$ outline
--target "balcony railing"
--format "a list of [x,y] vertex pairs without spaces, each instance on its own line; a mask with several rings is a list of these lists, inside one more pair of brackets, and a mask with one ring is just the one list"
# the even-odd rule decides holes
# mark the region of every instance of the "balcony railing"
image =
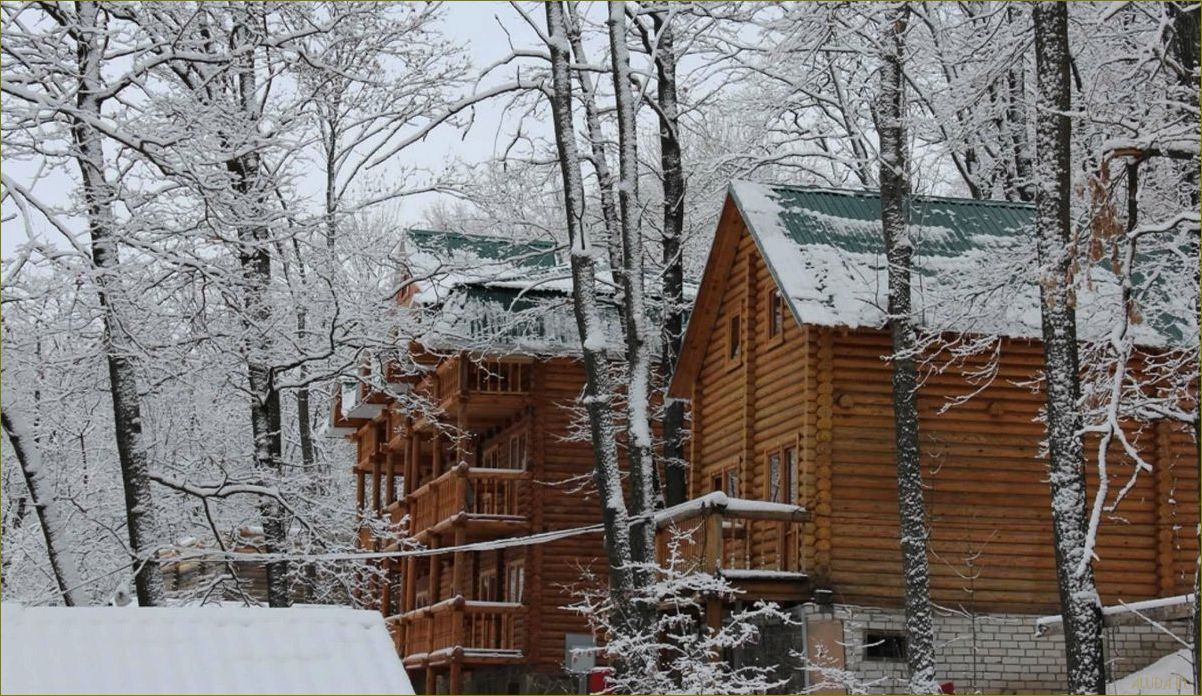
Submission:
[[437,402],[442,403],[450,399],[470,395],[526,395],[531,390],[532,363],[516,360],[475,360],[465,357],[460,357],[443,361],[422,387],[423,391]]
[[678,569],[686,572],[753,571],[803,571],[796,543],[796,529],[791,527],[808,519],[809,515],[805,509],[796,505],[730,498],[718,491],[659,512],[656,517],[657,558],[662,566],[674,561]]
[[462,655],[501,659],[520,658],[523,653],[523,630],[527,606],[521,603],[472,601],[456,596],[427,607],[414,610],[392,618],[399,627],[399,652],[408,663],[437,660],[439,656],[449,657],[456,652]]
[[410,518],[410,535],[438,527],[452,520],[482,519],[519,521],[527,518],[527,492],[530,478],[528,471],[508,469],[473,468],[461,463],[434,480],[420,487],[407,499]]

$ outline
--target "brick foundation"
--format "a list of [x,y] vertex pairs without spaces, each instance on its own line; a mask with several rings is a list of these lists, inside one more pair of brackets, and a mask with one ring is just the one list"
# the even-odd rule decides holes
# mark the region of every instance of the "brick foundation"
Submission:
[[[935,615],[937,679],[941,682],[954,682],[956,693],[1062,693],[1066,685],[1063,635],[1034,636],[1034,616],[1017,614],[987,614],[967,615],[937,610]],[[872,693],[904,693],[907,671],[904,660],[867,659],[863,639],[867,631],[901,632],[904,628],[903,610],[840,605],[820,609],[811,605],[799,611],[811,629],[811,655],[819,644],[827,645],[825,653],[843,658],[845,668],[870,685],[866,690]],[[1121,678],[1180,648],[1181,644],[1150,624],[1107,627],[1104,634],[1108,681]],[[1179,621],[1166,624],[1181,637],[1188,635],[1188,622]],[[841,645],[831,644],[841,625]],[[821,678],[811,671],[810,683],[813,687]],[[827,639],[823,641],[813,640],[819,632]]]

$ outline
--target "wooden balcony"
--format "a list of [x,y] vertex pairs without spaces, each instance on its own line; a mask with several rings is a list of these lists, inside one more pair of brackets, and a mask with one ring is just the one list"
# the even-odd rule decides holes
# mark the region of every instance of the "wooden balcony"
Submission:
[[[434,480],[423,485],[406,498],[406,505],[409,515],[410,535],[424,542],[432,535],[440,534],[462,526],[469,540],[529,532],[529,495],[530,475],[528,471],[511,469],[472,468],[462,462]],[[400,515],[394,512],[394,519],[399,520]]]
[[453,662],[478,665],[521,663],[524,658],[524,630],[528,607],[521,603],[472,601],[456,596],[432,605],[389,618],[389,623],[405,666],[409,669],[435,667]]
[[720,574],[749,598],[779,601],[802,601],[808,597],[809,583],[800,546],[800,524],[809,519],[809,512],[796,505],[730,498],[721,493],[712,493],[657,513],[656,519],[657,560],[663,567],[672,562],[681,571]]
[[[505,421],[527,403],[532,387],[534,365],[532,360],[524,358],[507,358],[503,360],[474,360],[464,354],[443,360],[432,374],[427,376],[418,387],[418,392],[426,396],[444,413],[463,417],[476,426],[486,426]],[[424,420],[416,425],[419,430],[429,429],[433,424]]]

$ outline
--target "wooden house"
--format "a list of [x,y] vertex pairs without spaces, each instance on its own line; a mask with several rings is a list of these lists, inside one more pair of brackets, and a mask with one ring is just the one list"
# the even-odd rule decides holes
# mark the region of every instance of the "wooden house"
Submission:
[[[404,666],[423,693],[523,693],[572,691],[577,680],[564,672],[566,646],[590,643],[590,632],[582,618],[565,608],[573,600],[567,588],[589,570],[605,581],[604,547],[598,531],[536,544],[504,545],[505,540],[595,525],[602,521],[598,500],[580,492],[593,469],[592,447],[573,434],[574,407],[585,380],[564,272],[551,243],[517,243],[492,237],[412,230],[406,234],[407,285],[397,299],[408,309],[406,330],[414,336],[403,368],[394,361],[343,386],[332,415],[331,432],[351,439],[358,453],[353,472],[363,515],[383,518],[398,526],[407,518],[406,534],[423,548],[432,550],[475,544],[471,550],[384,561],[388,582],[378,583],[368,599],[386,615]],[[364,549],[396,550],[375,538],[365,524],[359,541]]]
[[[687,504],[690,520],[661,525],[661,547],[669,533],[693,534],[696,558],[744,583],[742,602],[759,596],[797,604],[807,623],[798,648],[813,658],[885,679],[876,689],[903,689],[904,637],[899,631],[903,585],[893,443],[890,338],[884,327],[886,276],[879,222],[879,196],[870,193],[734,182],[726,199],[669,395],[691,401],[690,494],[695,500],[720,490],[726,496],[800,505],[809,514],[806,522],[729,522],[719,506]],[[933,353],[918,397],[929,529],[932,599],[937,605],[941,676],[968,688],[1015,693],[1063,690],[1063,653],[1054,640],[1033,639],[1033,616],[1059,612],[1052,542],[1051,502],[1041,444],[1039,375],[1042,363],[1036,287],[988,292],[991,270],[1027,264],[1021,242],[1033,208],[1012,203],[916,197],[910,208],[916,256],[915,299],[920,318],[930,330],[1002,335],[995,351],[954,362]],[[1104,514],[1097,544],[1096,580],[1106,605],[1191,593],[1199,551],[1198,444],[1186,427],[1166,421],[1126,425],[1154,470],[1140,475],[1117,509]],[[1111,673],[1139,668],[1174,646],[1167,637],[1128,640],[1121,627],[1107,630]],[[1107,319],[1106,278],[1098,277],[1095,290],[1077,298],[1082,338]],[[1134,329],[1150,351],[1183,339],[1173,317],[1149,317]],[[1110,501],[1133,475],[1133,464],[1115,447],[1110,453]],[[982,647],[984,627],[1017,637],[1013,647],[989,632],[992,642]],[[1090,500],[1098,484],[1097,467],[1090,465]],[[979,377],[989,360],[998,361],[993,377]],[[813,687],[816,671],[797,675]],[[1086,444],[1093,462],[1097,440]]]

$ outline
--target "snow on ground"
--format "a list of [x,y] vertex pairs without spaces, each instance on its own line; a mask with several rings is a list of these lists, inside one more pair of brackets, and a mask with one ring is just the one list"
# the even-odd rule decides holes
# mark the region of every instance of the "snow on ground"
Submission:
[[186,694],[221,693],[231,694],[414,694],[413,688],[396,655],[382,617],[378,612],[340,608],[322,611],[215,606],[183,608],[29,607],[6,603],[0,609],[1,633],[0,693],[9,694],[37,694],[58,693],[91,694],[163,693]]
[[1188,649],[1182,649],[1163,658],[1145,668],[1126,677],[1109,683],[1107,687],[1107,694],[1197,694],[1192,683],[1192,658]]

